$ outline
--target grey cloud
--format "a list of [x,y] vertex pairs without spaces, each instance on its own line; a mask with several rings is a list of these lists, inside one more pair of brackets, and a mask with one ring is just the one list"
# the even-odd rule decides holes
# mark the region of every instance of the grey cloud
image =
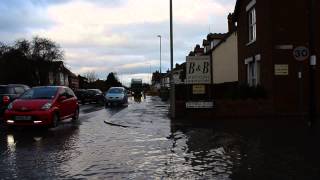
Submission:
[[28,1],[16,0],[12,0],[14,1],[10,1],[2,2],[0,5],[0,10],[1,14],[0,19],[0,31],[3,32],[9,32],[13,33],[18,32],[29,32],[36,28],[48,28],[53,24],[46,15],[43,9],[37,7],[32,4],[32,3]]

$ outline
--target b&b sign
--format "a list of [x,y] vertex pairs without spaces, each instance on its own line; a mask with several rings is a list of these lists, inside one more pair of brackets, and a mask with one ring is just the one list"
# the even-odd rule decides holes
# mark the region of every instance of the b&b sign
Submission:
[[186,79],[186,83],[189,84],[210,84],[211,82],[211,71],[210,60],[210,56],[187,56]]

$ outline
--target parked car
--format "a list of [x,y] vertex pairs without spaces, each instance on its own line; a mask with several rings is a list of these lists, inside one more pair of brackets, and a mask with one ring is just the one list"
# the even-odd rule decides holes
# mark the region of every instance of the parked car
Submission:
[[79,107],[77,99],[74,93],[71,89],[67,87],[57,86],[47,86],[43,87],[37,87],[30,89],[18,98],[9,104],[4,116],[5,123],[9,126],[37,126],[56,127],[60,121],[68,118],[72,118],[73,120],[77,120],[79,116]]
[[102,92],[101,90],[97,89],[88,89],[87,91],[86,102],[94,102],[102,104],[106,103],[105,102],[105,97]]
[[78,100],[81,104],[85,104],[86,102],[90,102],[89,101],[87,90],[83,89],[79,89],[75,91],[75,94]]
[[125,88],[121,87],[111,87],[106,93],[105,98],[106,96],[106,106],[111,105],[122,105],[128,103],[128,97],[127,90]]
[[17,98],[27,90],[30,89],[28,86],[19,84],[12,84],[8,85],[0,85],[0,117],[2,117],[4,112],[9,104],[14,100]]

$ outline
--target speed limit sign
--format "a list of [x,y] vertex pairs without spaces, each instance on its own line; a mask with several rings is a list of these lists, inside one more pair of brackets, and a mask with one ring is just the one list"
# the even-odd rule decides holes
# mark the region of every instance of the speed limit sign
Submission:
[[301,46],[296,48],[295,48],[293,52],[294,57],[297,61],[301,61],[306,60],[309,56],[309,49],[307,47]]

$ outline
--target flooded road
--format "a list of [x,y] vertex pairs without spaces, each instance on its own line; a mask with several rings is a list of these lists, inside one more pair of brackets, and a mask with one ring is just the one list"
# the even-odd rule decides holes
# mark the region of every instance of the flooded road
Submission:
[[39,129],[20,129],[8,130],[4,127],[0,127],[0,179],[171,179],[319,179],[320,173],[318,141],[304,131],[299,132],[279,131],[272,129],[258,127],[245,129],[239,126],[221,125],[206,127],[196,127],[183,123],[173,122],[167,117],[168,111],[168,105],[156,97],[148,97],[140,102],[130,101],[127,107],[106,108],[94,105],[82,105],[80,119],[76,124],[69,121],[61,123],[59,127],[47,131]]

